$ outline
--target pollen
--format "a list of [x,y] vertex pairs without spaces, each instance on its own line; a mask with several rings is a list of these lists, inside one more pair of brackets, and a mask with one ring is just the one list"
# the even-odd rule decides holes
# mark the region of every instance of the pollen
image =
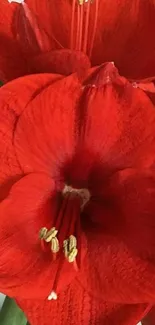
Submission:
[[84,5],[83,4],[88,2],[90,0],[78,0],[80,5]]
[[41,228],[41,229],[39,233],[39,237],[40,239],[45,241],[47,243],[51,243],[51,251],[54,253],[58,253],[59,251],[59,241],[57,237],[58,231],[55,227],[53,227],[49,230],[45,227]]

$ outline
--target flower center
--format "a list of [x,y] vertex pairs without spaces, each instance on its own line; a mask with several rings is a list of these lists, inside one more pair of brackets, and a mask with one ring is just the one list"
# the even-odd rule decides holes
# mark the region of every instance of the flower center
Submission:
[[[83,52],[88,55],[89,59],[91,58],[93,48],[94,44],[97,27],[98,16],[99,8],[99,0],[73,0],[72,5],[72,13],[71,26],[71,30],[70,49],[75,50]],[[93,17],[93,24],[91,29],[90,25],[90,19],[92,9],[94,12]],[[91,39],[91,41],[88,40]]]
[[72,272],[77,271],[80,267],[81,262],[82,232],[80,219],[81,215],[80,216],[81,212],[90,199],[90,192],[86,189],[76,189],[66,185],[62,193],[62,202],[61,207],[59,213],[54,222],[51,229],[44,227],[40,230],[39,236],[41,240],[41,245],[43,250],[49,250],[49,247],[52,254],[52,258],[55,260],[59,259],[59,264],[54,282],[52,291],[47,300],[57,299],[57,290],[59,282],[65,261],[70,264],[68,272]]

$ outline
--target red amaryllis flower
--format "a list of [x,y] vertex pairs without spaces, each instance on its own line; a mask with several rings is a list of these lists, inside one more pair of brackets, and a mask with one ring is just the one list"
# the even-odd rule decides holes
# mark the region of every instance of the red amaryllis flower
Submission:
[[[67,324],[83,324],[132,325],[140,320],[151,308],[155,300],[154,282],[154,252],[155,248],[154,235],[154,148],[155,116],[153,104],[154,100],[154,63],[155,45],[153,38],[155,6],[153,0],[143,1],[116,1],[115,3],[95,0],[91,2],[87,1],[28,1],[22,4],[9,3],[2,0],[0,16],[0,78],[5,82],[29,73],[46,72],[60,73],[61,75],[46,74],[26,77],[15,81],[2,88],[0,92],[1,113],[0,126],[0,242],[0,290],[15,298],[26,313],[32,325]],[[114,61],[122,74],[133,80],[131,83],[119,75],[113,63],[102,65],[106,61]],[[100,64],[103,66],[92,70],[87,68]],[[61,77],[74,72],[78,73],[67,78]],[[148,78],[135,83],[133,79],[138,79]]]
[[124,77],[120,77],[117,70],[111,62],[87,73],[86,79],[81,83],[75,74],[65,78],[59,75],[43,74],[24,77],[16,80],[2,87],[0,91],[1,116],[0,123],[0,152],[1,156],[0,173],[1,186],[0,219],[0,291],[14,297],[25,312],[32,325],[90,324],[123,325],[134,325],[143,318],[151,308],[155,300],[155,240],[154,236],[155,194],[155,175],[154,171],[155,151],[155,113],[153,104],[145,92],[129,83]]
[[72,72],[78,71],[82,74],[84,69],[90,66],[95,66],[108,61],[114,61],[121,74],[131,79],[141,79],[155,76],[155,45],[153,32],[155,29],[155,5],[154,0],[130,0],[116,1],[94,0],[90,1],[82,0],[64,0],[54,1],[46,0],[42,1],[30,0],[13,0],[16,2],[22,2],[22,4],[16,3],[10,3],[5,0],[1,0],[0,25],[0,40],[1,44],[0,63],[0,78],[6,81],[25,74],[37,72],[47,72],[58,73],[68,75]]

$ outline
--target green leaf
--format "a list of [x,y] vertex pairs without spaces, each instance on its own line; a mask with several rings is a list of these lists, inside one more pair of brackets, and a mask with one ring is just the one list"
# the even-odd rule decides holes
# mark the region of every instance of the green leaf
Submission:
[[2,81],[0,81],[0,87],[3,85]]
[[3,305],[2,309],[0,313],[0,325],[26,325],[27,323],[26,317],[25,316],[21,309],[17,306],[14,300],[8,297],[6,297],[6,298]]

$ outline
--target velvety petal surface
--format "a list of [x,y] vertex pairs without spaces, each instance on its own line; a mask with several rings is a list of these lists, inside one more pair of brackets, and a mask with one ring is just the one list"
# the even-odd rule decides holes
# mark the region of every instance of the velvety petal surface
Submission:
[[[45,175],[37,174],[32,174],[24,177],[13,185],[7,198],[0,204],[1,241],[4,244],[0,246],[1,254],[1,261],[0,265],[1,275],[1,291],[11,296],[16,296],[29,297],[31,289],[32,290],[32,296],[38,297],[38,289],[43,298],[49,295],[52,284],[50,280],[52,257],[50,253],[47,255],[42,251],[39,236],[39,232],[43,225],[48,226],[51,220],[52,206],[54,201],[53,214],[57,213],[58,203],[54,196],[51,198],[52,194],[55,189],[53,181]],[[39,287],[39,281],[43,289],[44,286],[44,292]],[[36,277],[38,282],[36,287]],[[45,281],[43,285],[42,278]],[[34,284],[34,288],[32,289],[32,284]],[[12,269],[11,265],[15,265]]]
[[72,159],[75,150],[76,140],[76,129],[75,125],[76,121],[76,104],[82,91],[82,88],[76,76],[70,76],[59,81],[51,86],[47,87],[30,102],[25,111],[20,118],[16,126],[16,130],[14,136],[14,143],[17,156],[26,174],[27,172],[38,171],[46,172],[54,178],[56,177],[61,178],[66,164]]
[[0,110],[1,114],[0,125],[0,200],[2,200],[7,194],[9,190],[13,183],[17,181],[23,174],[23,169],[18,160],[16,156],[15,151],[13,144],[13,133],[17,122],[20,115],[21,115],[28,103],[30,101],[44,88],[56,80],[60,79],[62,76],[56,75],[58,76],[45,74],[41,75],[30,76],[16,80],[4,86],[0,89],[0,104],[1,102]]
[[[137,166],[138,168],[154,166],[154,160],[155,114],[154,107],[146,94],[142,90],[135,88],[124,78],[120,77],[116,68],[110,63],[99,67],[85,82],[85,87],[78,106],[77,113],[79,141],[74,159],[73,159],[69,177],[76,186],[76,182],[82,182],[89,179],[90,183],[95,192],[99,192],[100,183],[103,184],[103,180],[106,176],[109,173],[129,167]],[[78,159],[80,162],[81,168],[75,163]]]

